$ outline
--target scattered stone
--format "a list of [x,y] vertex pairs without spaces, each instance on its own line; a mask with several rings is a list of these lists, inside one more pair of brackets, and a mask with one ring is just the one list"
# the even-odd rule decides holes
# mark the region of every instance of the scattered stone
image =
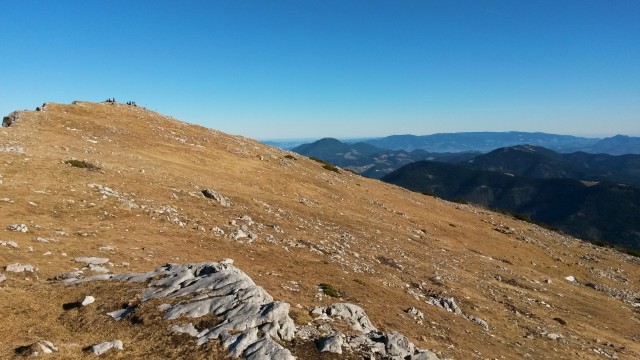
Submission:
[[114,341],[99,343],[101,344],[96,344],[91,346],[90,349],[91,352],[96,355],[101,355],[112,349],[123,350],[124,350],[123,343],[121,340],[114,340]]
[[21,111],[15,111],[4,117],[3,118],[2,126],[5,127],[9,127],[13,125],[19,121],[20,119]]
[[192,323],[189,323],[185,325],[174,325],[170,328],[170,332],[173,334],[187,334],[193,337],[197,336],[199,332],[194,326]]
[[213,235],[218,237],[220,236],[224,236],[225,234],[224,230],[218,227],[215,227],[211,229],[211,231]]
[[413,320],[423,320],[424,318],[424,314],[420,311],[414,307],[412,307],[404,311],[415,319]]
[[60,281],[65,280],[73,280],[80,279],[83,275],[83,271],[81,270],[77,270],[79,271],[66,272],[58,275],[52,279]]
[[576,280],[574,276],[569,276],[565,277],[565,281],[566,280],[569,282],[575,282]]
[[12,231],[25,233],[28,232],[28,228],[27,225],[23,224],[13,224],[9,226],[9,230]]
[[484,320],[480,318],[470,315],[466,318],[469,320],[481,326],[485,331],[489,331],[489,327],[488,323]]
[[125,197],[131,194],[122,194],[108,187],[98,184],[92,184],[86,185],[90,188],[94,188],[98,189],[103,196],[103,200],[109,197],[115,197],[119,202],[132,209],[136,209],[140,206],[136,204],[134,199],[129,199]]
[[562,336],[554,333],[550,333],[546,335],[549,339],[554,340],[558,340],[563,338]]
[[95,298],[92,296],[87,296],[82,300],[81,304],[82,306],[86,306],[95,302]]
[[14,272],[18,273],[25,272],[34,272],[34,267],[31,265],[22,265],[18,263],[8,265],[5,267],[5,271],[10,272]]
[[339,333],[330,336],[321,338],[316,341],[317,348],[322,352],[329,352],[338,354],[342,354],[343,335]]
[[108,258],[87,257],[79,257],[74,259],[75,262],[84,263],[88,265],[100,265],[105,264],[109,262]]
[[202,189],[202,194],[207,198],[212,199],[218,202],[223,206],[228,208],[231,204],[229,199],[223,196],[217,192],[213,190],[209,189],[204,189],[203,191]]
[[415,348],[414,344],[409,341],[405,336],[397,333],[390,333],[385,336],[383,341],[387,355],[392,359],[404,359],[415,353]]
[[19,248],[18,244],[16,242],[12,241],[0,241],[0,246],[6,246],[14,248]]
[[133,307],[127,307],[127,308],[114,311],[108,313],[106,314],[110,316],[117,321],[119,321],[123,319],[135,310],[135,308]]
[[88,269],[94,272],[103,274],[110,273],[110,270],[104,267],[99,265],[89,264]]
[[57,242],[58,240],[54,238],[49,238],[37,237],[35,240],[35,241],[44,243]]
[[422,350],[411,356],[410,360],[439,360],[438,356],[434,353],[430,351]]
[[431,296],[427,303],[444,309],[449,312],[453,312],[454,314],[461,315],[462,313],[461,309],[457,305],[453,297],[446,298],[435,296]]
[[241,229],[238,229],[232,233],[231,236],[234,240],[239,240],[244,238],[248,238],[249,236],[246,232]]
[[9,145],[0,145],[0,152],[13,153],[23,154],[25,152],[23,147],[19,146]]
[[0,283],[4,282],[5,280],[6,282],[6,276],[4,274],[0,274]]
[[116,250],[114,246],[110,245],[104,245],[98,248],[100,249],[98,250],[103,251],[114,251]]
[[367,333],[373,331],[377,331],[376,326],[375,328],[362,308],[356,305],[347,303],[335,303],[328,307],[324,308],[317,308],[312,311],[312,315],[319,312],[329,317],[343,319],[350,323],[352,329],[360,332]]
[[35,357],[41,354],[51,354],[55,352],[58,352],[58,348],[51,342],[46,340],[41,340],[37,342],[27,346],[22,346],[16,349],[15,350],[15,354],[23,356],[30,356]]

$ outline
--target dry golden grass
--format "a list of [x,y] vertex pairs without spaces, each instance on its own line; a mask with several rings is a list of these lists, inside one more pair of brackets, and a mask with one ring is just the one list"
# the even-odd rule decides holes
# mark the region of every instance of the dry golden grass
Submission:
[[[1,240],[18,242],[19,250],[0,245],[0,266],[18,262],[39,268],[33,275],[6,273],[8,280],[0,284],[0,358],[12,358],[15,348],[46,338],[59,346],[61,358],[84,358],[82,348],[95,343],[118,338],[124,341],[125,351],[108,355],[113,358],[222,358],[225,352],[213,344],[198,348],[188,337],[168,336],[168,323],[161,320],[153,302],[141,305],[141,324],[114,321],[105,313],[135,299],[140,285],[111,282],[69,286],[46,280],[80,266],[71,259],[80,256],[108,257],[117,273],[149,271],[167,262],[217,261],[228,257],[274,297],[305,309],[340,301],[361,305],[378,328],[405,334],[419,347],[435,350],[450,358],[554,358],[577,359],[603,358],[592,350],[600,348],[621,358],[640,358],[640,311],[631,304],[584,285],[589,281],[638,295],[640,275],[639,260],[607,249],[602,249],[493,212],[417,194],[341,170],[340,174],[323,169],[323,165],[296,154],[296,161],[285,156],[289,153],[249,140],[177,121],[139,107],[81,102],[74,105],[48,104],[42,112],[25,112],[18,124],[0,130],[0,145],[22,145],[25,154],[0,152],[1,198],[9,198],[14,202],[0,202]],[[454,297],[465,313],[487,320],[491,331],[415,298],[411,293],[436,293]],[[210,228],[219,227],[230,233],[230,222],[246,214],[257,223],[250,229],[260,237],[251,244],[212,235]],[[209,199],[189,195],[210,187],[232,200],[232,207],[223,207]],[[105,197],[88,184],[102,184],[135,201],[140,208],[132,208],[113,197]],[[62,310],[62,304],[80,300],[86,295],[96,296],[96,303],[82,309]],[[342,298],[318,297],[317,284],[329,283],[343,293]],[[304,359],[320,356],[309,343],[295,343],[294,352]],[[168,204],[176,209],[184,228],[155,211]],[[422,326],[402,312],[412,306],[426,314]],[[87,171],[64,163],[73,159],[97,165],[100,171]],[[28,224],[30,231],[24,234],[5,230],[12,223]],[[563,339],[553,341],[542,335],[547,332],[561,334]],[[58,243],[35,242],[36,237],[57,238]],[[569,274],[577,277],[579,285],[563,280]],[[55,230],[65,231],[69,236],[56,235]],[[99,249],[108,244],[116,250]]]

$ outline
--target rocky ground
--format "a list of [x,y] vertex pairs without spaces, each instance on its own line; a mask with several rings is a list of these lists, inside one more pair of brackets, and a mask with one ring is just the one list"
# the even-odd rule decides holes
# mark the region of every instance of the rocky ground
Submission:
[[0,271],[0,358],[34,354],[64,358],[106,357],[111,358],[224,358],[230,356],[314,359],[373,358],[456,359],[573,359],[640,358],[640,259],[592,245],[482,208],[443,201],[339,170],[335,172],[314,161],[240,137],[184,123],[140,107],[119,104],[78,102],[70,105],[47,103],[38,110],[14,114],[0,131]]

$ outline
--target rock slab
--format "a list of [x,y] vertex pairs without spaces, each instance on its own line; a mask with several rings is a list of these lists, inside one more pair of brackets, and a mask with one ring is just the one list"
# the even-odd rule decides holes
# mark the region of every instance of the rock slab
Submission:
[[[216,324],[195,334],[199,345],[215,339],[221,341],[232,357],[243,357],[250,360],[256,359],[273,359],[294,360],[292,354],[277,341],[292,341],[295,331],[294,321],[289,317],[289,304],[274,300],[264,289],[257,285],[243,272],[226,261],[221,263],[167,264],[151,272],[142,274],[103,274],[68,282],[73,284],[96,280],[114,280],[138,282],[148,282],[147,289],[140,295],[143,302],[158,298],[163,298],[169,301],[179,299],[179,301],[163,307],[165,318],[171,320],[182,317],[197,318],[207,315],[212,315],[221,321]],[[134,307],[110,313],[113,318],[120,319],[135,311]],[[171,328],[177,332],[184,329],[186,333],[194,334],[190,328]]]
[[113,341],[100,343],[91,346],[90,351],[95,355],[101,355],[112,349],[123,350],[124,350],[123,343],[121,340],[115,340]]

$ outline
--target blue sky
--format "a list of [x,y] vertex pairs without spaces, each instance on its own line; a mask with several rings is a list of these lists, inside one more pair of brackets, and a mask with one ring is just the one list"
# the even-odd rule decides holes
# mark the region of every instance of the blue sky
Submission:
[[616,134],[640,135],[640,0],[585,0],[363,1],[244,0],[222,1],[17,1],[0,2],[0,113],[37,106],[46,101],[69,103],[73,100],[101,101],[111,96],[122,102],[129,100],[182,120],[259,139],[282,138],[359,137],[465,131],[535,131],[592,136],[606,136]]

